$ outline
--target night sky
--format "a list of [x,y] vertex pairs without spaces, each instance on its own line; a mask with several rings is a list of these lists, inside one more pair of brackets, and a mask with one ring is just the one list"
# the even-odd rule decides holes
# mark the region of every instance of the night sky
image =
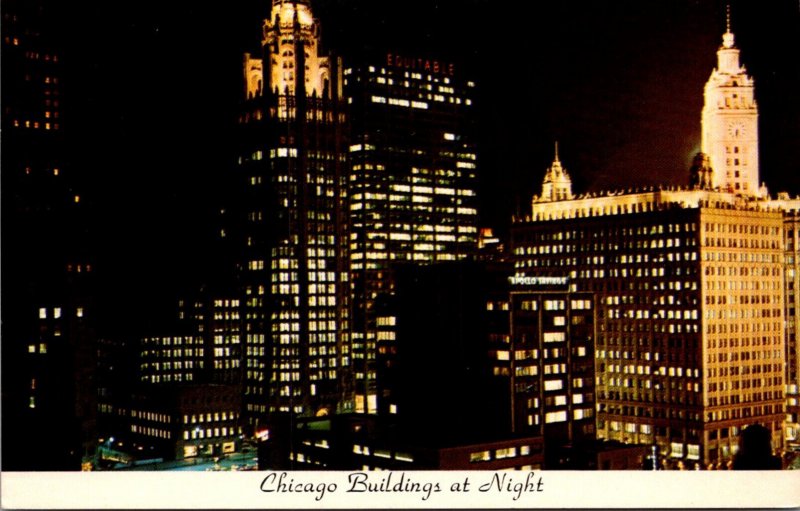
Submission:
[[[692,156],[699,148],[703,86],[716,62],[716,52],[725,28],[725,3],[718,0],[614,0],[539,2],[472,0],[319,0],[312,5],[321,22],[324,47],[346,56],[349,51],[365,46],[451,60],[479,84],[475,103],[479,124],[479,162],[482,223],[505,233],[512,213],[529,203],[553,157],[553,141],[559,140],[561,160],[572,176],[574,192],[644,185],[686,183]],[[223,2],[132,0],[59,2],[59,34],[65,68],[64,125],[70,138],[69,166],[96,210],[97,265],[102,279],[101,299],[129,325],[141,322],[132,315],[156,316],[172,310],[175,292],[202,282],[214,271],[209,245],[214,233],[209,224],[220,204],[218,191],[234,168],[231,135],[241,91],[241,54],[258,49],[261,21],[269,12],[271,0],[231,0]],[[800,5],[797,0],[751,1],[732,1],[732,27],[746,67],[755,80],[760,112],[761,176],[773,194],[783,189],[800,194]]]

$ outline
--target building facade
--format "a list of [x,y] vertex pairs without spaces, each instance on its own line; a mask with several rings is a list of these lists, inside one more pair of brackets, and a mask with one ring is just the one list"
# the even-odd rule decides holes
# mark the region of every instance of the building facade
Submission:
[[702,113],[702,130],[701,151],[709,157],[711,170],[711,188],[739,194],[764,196],[766,191],[759,188],[758,108],[754,95],[754,81],[740,62],[740,50],[736,47],[730,25],[730,15],[728,12],[727,29],[723,37],[723,42],[717,53],[717,65],[705,86],[704,105]]
[[[178,319],[195,339],[195,345],[201,338],[203,345],[198,353],[196,345],[194,353],[184,350],[184,355],[201,358],[200,373],[203,377],[202,381],[223,384],[242,384],[242,363],[244,356],[242,334],[242,300],[238,297],[202,291],[193,298],[185,298],[179,301]],[[177,355],[181,354],[178,350]]]
[[518,275],[569,278],[571,290],[594,292],[598,322],[595,348],[598,436],[628,443],[658,444],[663,454],[676,461],[706,463],[727,462],[736,451],[738,430],[749,424],[762,423],[773,431],[774,448],[781,446],[783,416],[783,213],[726,193],[698,190],[680,190],[581,196],[569,201],[533,203],[532,216],[514,223],[511,243]]
[[244,352],[245,410],[254,428],[272,413],[323,414],[352,406],[348,388],[350,363],[348,251],[346,229],[347,182],[341,68],[336,58],[325,56],[320,50],[319,25],[307,1],[273,1],[269,15],[264,21],[260,54],[244,56],[244,99],[239,120],[239,155],[236,176],[241,189],[233,206],[237,216],[230,231],[240,246],[239,276],[243,298],[242,309]]
[[241,406],[241,388],[237,385],[177,383],[139,385],[132,387],[125,399],[119,399],[114,410],[115,431],[113,436],[104,437],[98,457],[101,467],[115,461],[129,462],[147,460],[178,460],[190,458],[218,456],[236,451],[242,445],[243,433]]
[[139,351],[138,378],[140,382],[153,384],[168,383],[177,383],[203,381],[208,367],[206,359],[207,348],[202,337],[193,335],[167,335],[165,336],[150,336],[142,338]]
[[786,373],[785,372],[786,418],[784,426],[785,441],[787,449],[796,449],[800,444],[800,357],[798,347],[798,333],[800,329],[800,300],[798,300],[798,291],[800,284],[800,267],[798,242],[800,241],[800,199],[790,199],[787,194],[779,194],[778,198],[770,203],[784,211],[784,264],[785,286],[784,314],[786,327],[784,348]]
[[407,263],[422,265],[474,257],[478,240],[476,148],[474,130],[474,83],[466,79],[451,62],[388,53],[383,55],[357,57],[344,69],[344,87],[349,105],[350,143],[349,147],[350,177],[349,181],[350,267],[353,292],[353,358],[356,387],[356,411],[374,414],[378,410],[375,361],[376,345],[376,300],[380,294],[394,292],[394,266]]
[[510,277],[510,290],[506,301],[487,302],[487,308],[507,310],[508,320],[506,328],[491,337],[502,342],[488,355],[495,361],[494,373],[499,376],[508,376],[511,399],[512,430],[516,433],[543,436],[546,446],[547,468],[558,468],[558,454],[566,446],[578,446],[595,441],[595,363],[594,359],[595,331],[594,296],[585,292],[567,292],[548,282],[553,281],[563,282],[564,288],[568,279]]

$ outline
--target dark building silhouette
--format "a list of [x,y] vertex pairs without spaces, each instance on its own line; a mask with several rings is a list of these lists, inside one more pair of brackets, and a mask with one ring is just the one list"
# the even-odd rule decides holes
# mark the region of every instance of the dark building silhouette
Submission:
[[739,449],[733,459],[733,470],[778,470],[782,468],[781,459],[773,454],[771,435],[771,431],[767,428],[759,424],[753,424],[743,429],[739,439]]
[[431,442],[441,442],[443,438],[456,442],[472,442],[511,434],[509,380],[495,377],[489,358],[490,348],[490,330],[486,302],[497,277],[473,264],[445,263],[428,267],[405,266],[397,270],[396,295],[391,316],[379,316],[379,321],[395,322],[396,339],[381,344],[396,344],[396,356],[380,355],[381,372],[386,373],[386,387],[380,388],[390,407],[383,413],[396,414],[402,433],[418,441],[423,437]]
[[44,3],[11,0],[2,4],[2,252],[3,470],[80,470],[82,457],[93,454],[96,432],[95,375],[96,351],[93,327],[95,310],[92,300],[93,265],[88,253],[86,200],[75,187],[76,180],[65,156],[62,96],[62,65],[55,28],[55,15]]
[[[413,470],[537,470],[543,466],[544,441],[542,437],[511,437],[466,441],[459,437],[431,439],[422,437],[412,438],[402,434],[397,423],[388,416],[358,413],[319,418],[303,418],[296,422],[290,431],[288,423],[275,429],[276,436],[259,442],[259,467],[274,470]],[[430,422],[442,419],[432,415],[426,419]]]
[[378,413],[394,418],[407,441],[439,446],[491,441],[500,439],[541,437],[545,443],[546,468],[586,468],[572,453],[595,441],[594,342],[595,330],[595,309],[592,293],[567,291],[567,279],[529,279],[511,275],[511,265],[502,263],[455,262],[421,267],[409,265],[396,269],[396,292],[378,310],[378,388],[385,406]]

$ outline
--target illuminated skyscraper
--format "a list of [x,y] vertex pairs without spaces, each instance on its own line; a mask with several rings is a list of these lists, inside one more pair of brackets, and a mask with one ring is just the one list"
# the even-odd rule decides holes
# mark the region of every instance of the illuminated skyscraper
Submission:
[[785,287],[784,292],[785,338],[784,351],[785,355],[786,411],[786,420],[784,426],[784,432],[787,450],[800,445],[800,352],[798,338],[800,330],[800,298],[798,294],[800,286],[800,197],[792,199],[785,193],[781,193],[776,200],[769,201],[770,206],[784,211],[784,260]]
[[[800,445],[800,351],[798,347],[798,332],[800,332],[800,300],[797,295],[800,290],[800,245],[800,210],[796,207],[786,212],[784,221],[785,249],[785,268],[786,284],[785,294],[786,338],[785,350],[786,364],[786,386],[787,402],[785,432],[787,445],[795,446]],[[799,201],[795,201],[795,206],[800,206]]]
[[236,178],[243,188],[232,208],[239,215],[230,233],[242,246],[239,270],[243,291],[245,411],[255,426],[271,413],[324,414],[348,407],[347,389],[349,358],[349,284],[347,267],[346,218],[347,190],[344,145],[344,115],[340,66],[336,58],[322,55],[319,36],[320,28],[307,0],[285,1],[273,0],[270,15],[264,20],[261,54],[244,56],[245,96],[240,115],[239,154]]
[[440,60],[388,53],[379,57],[363,57],[344,71],[345,92],[350,104],[350,246],[353,289],[353,358],[356,383],[356,411],[374,413],[378,410],[375,364],[376,340],[376,300],[381,293],[392,293],[394,285],[394,266],[400,263],[425,264],[473,258],[477,249],[477,172],[474,130],[475,109],[473,105],[474,83],[467,80],[454,64]]
[[785,360],[784,319],[784,269],[784,241],[784,214],[780,203],[758,200],[757,127],[752,81],[740,66],[729,28],[718,53],[719,64],[706,88],[706,103],[703,113],[703,151],[692,165],[692,189],[665,189],[589,194],[571,197],[548,194],[533,199],[530,216],[518,220],[512,228],[512,244],[517,274],[569,278],[571,291],[594,291],[598,323],[595,347],[598,437],[631,443],[654,444],[675,465],[726,463],[738,449],[738,434],[746,425],[759,423],[771,429],[774,449],[783,444]]
[[782,213],[736,203],[733,194],[704,191],[654,191],[593,197],[582,196],[570,201],[535,204],[532,216],[512,227],[512,245],[519,274],[567,277],[573,290],[595,292],[598,323],[595,351],[597,380],[597,424],[599,437],[634,443],[658,443],[663,453],[677,461],[717,462],[729,460],[736,448],[736,434],[745,424],[764,423],[772,429],[776,447],[781,439],[783,380],[783,269],[781,263]]
[[744,66],[740,64],[740,50],[736,47],[730,25],[730,13],[728,13],[727,26],[722,45],[717,52],[718,63],[705,86],[705,102],[702,114],[702,134],[701,151],[709,156],[712,172],[711,183],[713,188],[752,196],[764,194],[759,188],[758,117],[758,110],[754,95],[754,79],[748,75]]

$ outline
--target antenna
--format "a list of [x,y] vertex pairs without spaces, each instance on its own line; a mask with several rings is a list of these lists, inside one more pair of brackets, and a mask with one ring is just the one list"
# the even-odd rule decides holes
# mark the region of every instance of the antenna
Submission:
[[559,161],[558,150],[558,141],[555,141],[555,160],[553,161]]
[[726,31],[727,33],[731,33],[731,22],[730,7],[730,3],[726,3]]

